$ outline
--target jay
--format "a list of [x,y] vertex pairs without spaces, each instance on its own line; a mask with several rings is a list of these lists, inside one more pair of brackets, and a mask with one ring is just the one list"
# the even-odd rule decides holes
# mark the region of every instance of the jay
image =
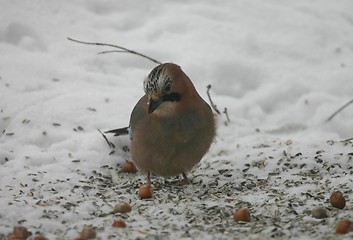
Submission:
[[135,106],[131,114],[129,127],[121,128],[108,131],[106,133],[113,133],[117,136],[125,134],[129,134],[131,141],[131,156],[133,162],[139,170],[147,175],[147,183],[151,183],[150,176],[153,174],[166,177],[182,174],[184,183],[189,183],[186,172],[194,167],[201,159],[210,147],[215,135],[215,122],[213,113],[210,107],[199,95],[190,79],[181,69],[178,65],[171,63],[164,63],[154,68],[145,79],[143,84],[145,93]]

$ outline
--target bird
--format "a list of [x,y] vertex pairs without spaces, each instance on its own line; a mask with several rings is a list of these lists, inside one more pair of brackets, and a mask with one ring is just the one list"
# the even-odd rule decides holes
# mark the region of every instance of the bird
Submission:
[[166,177],[176,176],[181,174],[183,178],[182,182],[186,184],[191,183],[187,176],[187,171],[191,170],[202,158],[209,149],[215,137],[216,131],[215,117],[212,110],[208,104],[198,93],[195,87],[190,79],[177,64],[167,62],[156,66],[145,78],[143,84],[145,94],[142,96],[133,109],[130,118],[129,127],[120,128],[107,131],[105,133],[114,133],[114,136],[118,136],[128,134],[131,140],[131,144],[130,149],[132,161],[140,172],[147,174],[147,183],[151,184],[151,174]]

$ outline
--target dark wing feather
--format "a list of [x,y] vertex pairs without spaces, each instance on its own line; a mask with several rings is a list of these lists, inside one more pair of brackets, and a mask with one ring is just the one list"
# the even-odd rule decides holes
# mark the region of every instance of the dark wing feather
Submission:
[[123,128],[115,129],[107,131],[104,132],[107,133],[114,133],[114,136],[126,135],[129,134],[129,130],[128,132],[129,127],[125,127]]
[[127,135],[128,133],[130,138],[132,141],[133,135],[133,131],[138,124],[146,117],[146,109],[145,109],[147,106],[147,97],[145,94],[138,102],[135,106],[131,114],[130,119],[130,126],[128,127],[120,128],[107,131],[104,133],[114,133],[114,136]]

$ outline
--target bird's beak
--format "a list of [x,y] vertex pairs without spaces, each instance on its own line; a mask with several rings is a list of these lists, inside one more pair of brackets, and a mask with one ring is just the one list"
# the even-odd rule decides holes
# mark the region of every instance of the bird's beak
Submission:
[[157,97],[159,96],[151,95],[152,96],[148,97],[148,106],[149,104],[148,109],[149,113],[151,113],[155,111],[160,105],[163,101],[163,98]]

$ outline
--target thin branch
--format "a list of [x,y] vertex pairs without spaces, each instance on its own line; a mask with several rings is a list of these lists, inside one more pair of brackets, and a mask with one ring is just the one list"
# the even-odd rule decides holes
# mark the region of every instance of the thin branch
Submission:
[[101,129],[97,129],[101,134],[109,146],[111,148],[115,148],[114,144],[110,142],[104,134],[104,133],[99,130]]
[[211,88],[211,87],[210,83],[207,87],[207,93],[212,109],[219,115],[221,114],[219,110],[218,110],[216,105],[214,104],[212,100],[209,92]]
[[89,42],[78,40],[68,37],[68,40],[79,43],[88,45],[105,46],[121,49],[123,53],[124,52],[125,52],[140,56],[149,60],[155,63],[160,64],[161,64],[161,62],[157,60],[147,56],[141,53],[137,52],[133,50],[127,49],[127,48],[116,45],[103,43],[93,42]]
[[326,122],[328,122],[334,118],[338,113],[342,111],[351,104],[353,103],[353,99],[351,100],[345,104],[337,110],[328,118],[327,118]]
[[111,50],[109,51],[104,51],[97,53],[100,54],[115,53],[129,53],[123,50]]
[[225,107],[223,112],[226,116],[228,124],[229,122],[230,124],[230,118],[229,117],[227,108]]
[[353,141],[353,138],[349,138],[347,139],[340,141],[342,142],[348,142]]

